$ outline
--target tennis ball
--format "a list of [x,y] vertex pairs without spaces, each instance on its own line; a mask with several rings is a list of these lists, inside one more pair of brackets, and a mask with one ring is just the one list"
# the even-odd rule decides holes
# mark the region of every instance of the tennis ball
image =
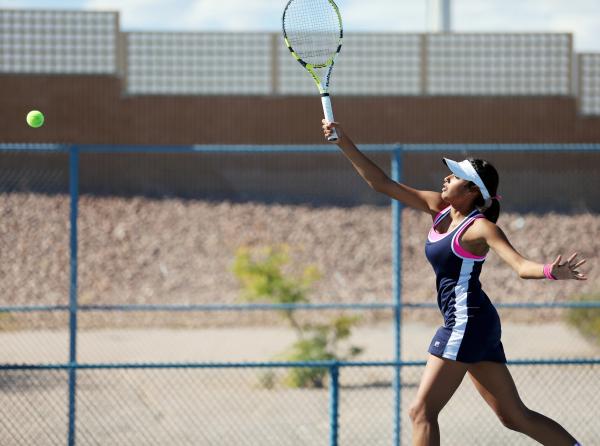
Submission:
[[37,128],[41,127],[44,123],[44,116],[40,111],[36,110],[31,110],[27,115],[26,120],[29,126],[34,127],[32,128]]

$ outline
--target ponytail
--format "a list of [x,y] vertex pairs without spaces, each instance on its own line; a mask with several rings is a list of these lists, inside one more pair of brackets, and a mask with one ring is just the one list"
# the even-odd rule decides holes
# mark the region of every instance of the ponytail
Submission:
[[[500,213],[500,203],[498,197],[491,198],[491,205],[486,209],[482,211],[482,213],[486,219],[494,223],[496,223],[499,217]],[[483,201],[483,197],[478,201]]]

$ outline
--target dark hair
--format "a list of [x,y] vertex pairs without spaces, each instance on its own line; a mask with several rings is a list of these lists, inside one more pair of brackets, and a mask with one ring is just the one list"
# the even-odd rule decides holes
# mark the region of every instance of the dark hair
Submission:
[[[483,159],[467,158],[471,163],[483,182],[491,196],[492,197],[496,197],[499,183],[499,177],[498,173],[492,164]],[[498,198],[493,198],[491,206],[482,213],[489,221],[497,222],[500,214],[500,204]],[[485,203],[481,193],[475,201],[475,206],[479,207],[483,207]],[[469,182],[469,185],[475,186],[474,182]]]

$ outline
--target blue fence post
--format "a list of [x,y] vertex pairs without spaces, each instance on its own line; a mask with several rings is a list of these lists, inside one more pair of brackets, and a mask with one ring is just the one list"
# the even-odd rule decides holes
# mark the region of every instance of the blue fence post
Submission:
[[[401,247],[402,243],[401,236],[401,220],[402,204],[396,200],[392,200],[392,209],[393,231],[392,237],[393,263],[393,289],[394,311],[394,344],[395,348],[394,357],[396,363],[400,363],[402,358],[401,353],[401,325],[402,309],[401,286],[401,270],[402,264],[401,259],[402,251]],[[398,446],[401,444],[401,367],[396,365],[395,370],[393,383],[394,397],[394,426],[393,445]],[[398,146],[392,153],[392,159],[391,172],[393,181],[401,182],[402,162],[402,147]]]
[[329,367],[330,379],[330,387],[329,391],[330,397],[330,446],[338,446],[339,412],[339,367],[337,363],[335,363]]
[[75,446],[76,391],[77,365],[77,352],[76,348],[77,334],[77,261],[77,231],[78,209],[79,181],[79,150],[77,146],[71,146],[69,153],[69,173],[70,195],[70,283],[69,306],[69,328],[70,332],[69,339],[69,395],[68,418],[68,446]]

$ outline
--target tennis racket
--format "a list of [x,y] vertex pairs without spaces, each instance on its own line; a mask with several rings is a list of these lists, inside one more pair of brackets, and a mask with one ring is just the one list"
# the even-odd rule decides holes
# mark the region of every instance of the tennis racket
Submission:
[[[334,65],[334,61],[341,49],[343,34],[341,15],[335,2],[331,0],[290,0],[285,7],[282,20],[283,24],[283,34],[285,42],[292,55],[312,76],[321,95],[323,109],[326,120],[330,122],[334,122],[331,100],[328,92],[331,74]],[[336,141],[338,137],[334,128],[332,134],[328,137],[328,141]]]

